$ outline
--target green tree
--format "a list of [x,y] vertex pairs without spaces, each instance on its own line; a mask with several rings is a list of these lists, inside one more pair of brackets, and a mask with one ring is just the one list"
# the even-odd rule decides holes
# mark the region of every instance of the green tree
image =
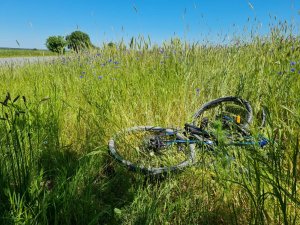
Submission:
[[55,52],[60,54],[64,53],[65,49],[65,48],[67,44],[66,40],[61,36],[50,36],[46,41],[46,46],[50,51]]
[[116,44],[112,42],[110,42],[106,45],[108,45],[108,47],[116,47]]
[[92,47],[93,47],[92,43],[91,43],[89,35],[83,32],[79,31],[75,31],[70,34],[71,35],[66,36],[66,40],[68,44],[68,48],[73,50],[77,52],[77,53],[82,50],[85,49]]

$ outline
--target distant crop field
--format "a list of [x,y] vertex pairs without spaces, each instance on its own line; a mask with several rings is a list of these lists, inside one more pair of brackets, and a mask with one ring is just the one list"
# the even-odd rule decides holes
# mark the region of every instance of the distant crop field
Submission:
[[[226,46],[188,44],[179,40],[167,42],[162,46],[154,46],[138,40],[129,48],[121,43],[113,47],[104,47],[94,52],[86,52],[76,55],[62,57],[47,63],[26,64],[21,67],[0,67],[0,224],[195,224],[299,224],[300,208],[300,100],[300,64],[299,39],[273,35],[266,39],[255,38],[249,43],[238,43]],[[263,148],[253,147],[228,148],[220,145],[212,152],[197,148],[197,164],[177,174],[171,174],[159,178],[153,178],[129,171],[113,159],[108,153],[108,140],[117,132],[124,128],[141,125],[148,125],[168,127],[182,127],[199,107],[206,102],[222,96],[238,96],[248,100],[253,108],[255,119],[260,109],[264,106],[267,116],[266,126],[262,131],[256,123],[251,128],[254,134],[261,133],[273,142]],[[18,51],[10,53],[15,56]],[[135,149],[127,149],[134,153]]]
[[56,54],[47,50],[29,49],[20,49],[4,48],[0,48],[0,58],[17,57],[22,57],[39,56],[51,56]]

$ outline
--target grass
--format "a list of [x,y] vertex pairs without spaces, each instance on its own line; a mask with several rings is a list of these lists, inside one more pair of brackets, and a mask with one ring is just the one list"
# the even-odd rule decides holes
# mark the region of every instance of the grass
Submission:
[[56,55],[56,54],[47,50],[28,49],[20,49],[4,48],[0,48],[0,58],[18,57],[24,57],[41,56],[51,56]]
[[[125,49],[121,42],[117,48],[103,48],[95,52],[66,57],[50,64],[37,64],[20,67],[0,68],[0,94],[2,101],[0,112],[0,219],[2,224],[191,224],[299,224],[299,140],[300,106],[299,98],[300,86],[300,51],[300,39],[288,39],[281,35],[271,35],[265,39],[253,38],[252,43],[226,46],[182,45],[178,43],[168,43],[161,49],[154,46],[150,49],[139,40],[133,49]],[[273,141],[265,148],[232,148],[221,146],[212,153],[198,150],[197,165],[177,174],[171,174],[161,179],[154,179],[130,172],[117,163],[109,156],[107,142],[112,135],[123,128],[139,125],[152,125],[174,127],[181,127],[204,102],[226,95],[235,95],[250,100],[256,114],[263,105],[267,110],[267,126],[263,134]],[[254,133],[258,132],[258,125],[252,128]]]

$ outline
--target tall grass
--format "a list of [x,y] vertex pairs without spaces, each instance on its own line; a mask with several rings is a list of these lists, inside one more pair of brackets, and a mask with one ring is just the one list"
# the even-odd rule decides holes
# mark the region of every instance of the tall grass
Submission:
[[[255,38],[249,43],[242,43],[225,46],[214,46],[183,43],[176,39],[160,48],[142,39],[133,40],[130,49],[121,43],[115,47],[109,48],[105,47],[97,51],[63,58],[49,64],[37,64],[20,67],[0,68],[0,94],[1,98],[0,125],[0,217],[3,224],[25,223],[42,224],[252,224],[299,224],[299,140],[300,104],[298,95],[300,84],[300,39],[274,33],[267,38]],[[178,174],[172,174],[159,181],[128,171],[113,160],[107,153],[107,141],[117,130],[136,125],[155,125],[181,128],[185,122],[190,121],[193,112],[208,100],[227,95],[237,95],[250,101],[256,114],[264,106],[267,112],[267,126],[263,132],[272,142],[265,148],[232,148],[218,147],[213,154],[199,149],[197,165]],[[252,129],[254,134],[260,132],[257,119]]]

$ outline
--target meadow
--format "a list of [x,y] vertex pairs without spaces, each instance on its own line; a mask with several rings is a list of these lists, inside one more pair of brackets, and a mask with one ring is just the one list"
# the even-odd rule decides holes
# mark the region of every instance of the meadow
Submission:
[[47,50],[29,49],[20,49],[4,48],[0,48],[0,58],[20,57],[25,57],[42,56],[51,56],[56,54]]
[[[249,43],[238,41],[229,45],[189,44],[175,38],[159,47],[141,38],[136,40],[130,49],[121,42],[114,47],[103,47],[94,52],[85,52],[60,58],[52,62],[27,65],[20,67],[0,67],[0,74],[0,224],[300,224],[299,174],[300,76],[300,38],[274,32],[265,38],[253,37]],[[116,162],[108,153],[108,140],[116,132],[123,128],[139,125],[153,125],[171,127],[182,127],[203,103],[216,98],[230,95],[239,96],[250,101],[256,114],[263,105],[267,112],[267,125],[263,132],[272,142],[263,149],[255,147],[228,149],[220,147],[215,155],[198,150],[199,163],[177,174],[169,174],[159,180],[131,172]],[[228,161],[228,154],[235,157],[234,163]],[[208,167],[205,160],[215,162]],[[259,132],[254,122],[253,132]]]

